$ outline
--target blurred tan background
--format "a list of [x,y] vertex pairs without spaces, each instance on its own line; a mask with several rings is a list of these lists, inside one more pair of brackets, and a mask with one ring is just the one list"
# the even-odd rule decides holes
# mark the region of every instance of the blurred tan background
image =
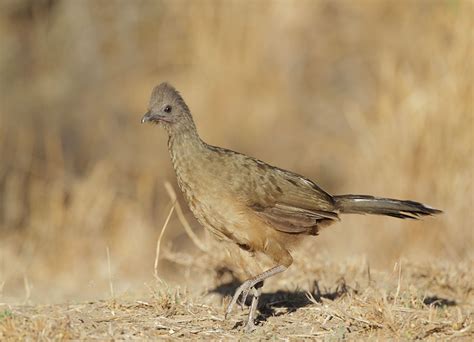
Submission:
[[[442,259],[448,263],[473,258],[473,131],[473,2],[469,0],[421,1],[112,1],[0,0],[0,302],[52,302],[108,296],[111,276],[117,293],[133,293],[152,279],[156,240],[171,205],[163,183],[168,180],[177,187],[167,152],[165,131],[140,124],[153,85],[167,80],[180,90],[192,111],[203,139],[210,143],[234,149],[310,177],[332,194],[358,193],[417,200],[444,210],[444,215],[419,221],[403,221],[390,218],[349,216],[301,246],[308,259],[319,253],[336,260],[363,256],[374,267],[389,271],[401,256],[416,261]],[[203,254],[187,238],[179,220],[173,216],[163,241],[166,248],[184,256]],[[165,279],[193,287],[193,274],[184,273],[180,265],[165,260],[161,265]],[[186,209],[185,213],[195,231],[202,236],[202,230]],[[110,274],[106,249],[110,251]]]

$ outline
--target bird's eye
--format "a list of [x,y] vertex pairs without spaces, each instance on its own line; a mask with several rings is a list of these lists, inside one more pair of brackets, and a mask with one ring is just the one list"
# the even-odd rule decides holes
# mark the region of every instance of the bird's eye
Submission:
[[163,112],[170,113],[172,108],[170,107],[172,106],[167,105],[163,110],[165,111]]

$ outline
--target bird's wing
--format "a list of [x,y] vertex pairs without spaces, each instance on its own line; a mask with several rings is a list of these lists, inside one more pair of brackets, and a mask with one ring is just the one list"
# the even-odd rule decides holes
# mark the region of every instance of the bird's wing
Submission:
[[279,231],[297,234],[302,233],[317,234],[318,225],[326,224],[330,221],[338,220],[338,216],[336,213],[320,210],[308,210],[287,205],[279,203],[276,203],[272,206],[263,208],[256,205],[251,207],[257,214],[274,228]]
[[265,167],[259,166],[259,171],[262,181],[255,185],[254,192],[261,195],[251,197],[251,201],[247,204],[254,212],[276,230],[288,233],[301,234],[299,233],[313,234],[317,234],[318,226],[322,226],[339,219],[335,209],[334,201],[331,196],[321,189],[311,181],[297,174],[270,166],[265,163]]

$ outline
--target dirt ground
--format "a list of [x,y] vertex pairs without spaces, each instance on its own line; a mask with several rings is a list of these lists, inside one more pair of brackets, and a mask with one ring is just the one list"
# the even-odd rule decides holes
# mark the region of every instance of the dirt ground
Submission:
[[251,338],[269,340],[296,340],[313,339],[330,340],[370,338],[411,340],[420,339],[443,340],[470,340],[474,338],[473,324],[474,294],[472,270],[472,263],[425,265],[416,264],[405,261],[395,265],[393,272],[373,272],[362,259],[344,263],[326,263],[321,259],[309,266],[290,268],[286,274],[266,284],[259,310],[257,330],[249,334],[244,331],[243,326],[248,309],[237,308],[228,320],[224,320],[223,312],[230,295],[239,283],[227,269],[214,272],[214,285],[197,292],[157,282],[148,286],[148,293],[140,298],[133,298],[125,295],[105,300],[55,305],[0,305],[0,340],[130,339],[155,338],[172,339],[207,339],[230,340],[238,338]]

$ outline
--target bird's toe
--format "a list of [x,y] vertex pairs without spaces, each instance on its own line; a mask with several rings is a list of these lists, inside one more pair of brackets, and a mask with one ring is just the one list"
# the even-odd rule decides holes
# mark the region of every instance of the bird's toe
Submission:
[[242,309],[244,309],[245,303],[249,293],[255,284],[250,280],[247,280],[239,286],[239,287],[235,292],[231,301],[227,307],[225,314],[225,319],[229,316],[232,311],[234,306],[238,301],[239,297],[242,296],[240,301],[240,305]]
[[245,331],[246,333],[250,333],[256,330],[257,329],[256,325],[252,322],[249,322],[245,327]]

